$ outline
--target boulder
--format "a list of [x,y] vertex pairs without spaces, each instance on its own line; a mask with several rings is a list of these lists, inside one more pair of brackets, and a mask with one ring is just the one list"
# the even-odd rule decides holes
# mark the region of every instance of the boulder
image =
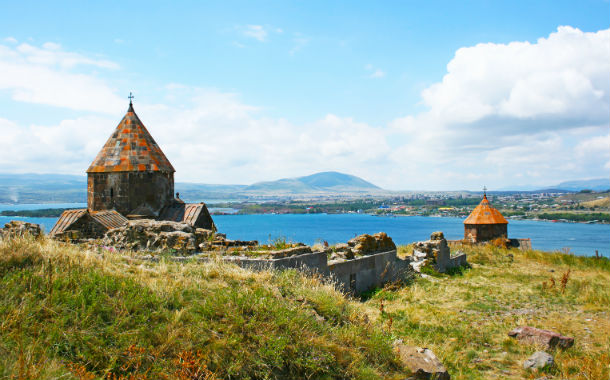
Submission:
[[348,245],[351,249],[354,255],[368,255],[381,252],[385,252],[395,250],[396,246],[390,237],[385,232],[381,232],[373,235],[366,234],[360,235],[348,241]]
[[534,369],[538,370],[543,369],[549,369],[554,366],[554,360],[553,356],[543,351],[537,351],[527,359],[523,362],[523,368],[530,370]]
[[574,343],[574,338],[564,336],[553,331],[540,329],[528,326],[520,326],[508,332],[508,336],[515,338],[526,343],[536,344],[551,349],[558,347],[564,349],[571,347]]
[[40,225],[21,221],[17,221],[13,220],[8,223],[6,223],[3,229],[0,229],[0,236],[7,238],[10,237],[14,237],[31,236],[37,238],[42,235],[42,231]]
[[413,373],[412,379],[433,380],[449,380],[450,376],[446,369],[440,361],[432,351],[426,348],[405,345],[399,340],[394,343],[394,347],[401,361],[406,368]]

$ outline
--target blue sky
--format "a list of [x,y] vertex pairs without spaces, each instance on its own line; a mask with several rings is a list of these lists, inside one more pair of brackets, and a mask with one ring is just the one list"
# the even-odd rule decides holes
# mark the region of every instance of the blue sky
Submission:
[[[128,91],[134,91],[137,111],[177,169],[177,179],[211,183],[248,183],[333,169],[355,174],[391,189],[479,189],[484,181],[489,188],[548,183],[570,179],[608,176],[609,146],[607,106],[609,81],[599,75],[610,66],[608,37],[610,6],[608,1],[470,2],[194,2],[22,2],[2,6],[0,21],[0,60],[10,67],[0,72],[0,127],[12,149],[30,150],[33,139],[38,152],[15,155],[9,148],[0,153],[0,171],[82,173],[124,113]],[[545,84],[550,88],[532,95],[525,82],[539,90]],[[563,60],[567,53],[584,59]],[[497,83],[505,75],[513,82]],[[204,164],[195,158],[205,153]],[[447,71],[453,61],[457,71]],[[566,85],[551,88],[558,80]],[[514,45],[528,43],[526,50]]]

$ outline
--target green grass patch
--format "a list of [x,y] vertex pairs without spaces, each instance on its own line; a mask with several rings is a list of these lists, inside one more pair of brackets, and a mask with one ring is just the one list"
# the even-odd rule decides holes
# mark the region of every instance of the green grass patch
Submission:
[[177,378],[172,375],[180,372],[185,364],[179,358],[192,357],[199,369],[219,378],[386,378],[404,375],[391,346],[392,337],[364,320],[352,302],[328,286],[324,286],[296,271],[253,273],[221,263],[195,264],[150,263],[143,272],[116,259],[103,260],[74,248],[47,241],[39,242],[23,239],[0,242],[0,319],[3,323],[0,332],[0,378],[23,378],[26,371],[34,378],[54,375],[67,378],[79,373],[96,378],[133,375],[140,379]]

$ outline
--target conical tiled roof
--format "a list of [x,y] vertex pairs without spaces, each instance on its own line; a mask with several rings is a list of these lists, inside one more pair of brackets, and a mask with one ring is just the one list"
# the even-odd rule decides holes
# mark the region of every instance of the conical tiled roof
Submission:
[[133,106],[130,102],[128,111],[104,146],[88,169],[86,173],[107,172],[146,171],[176,172],[173,167],[153,138],[147,130],[134,111]]
[[484,197],[480,204],[474,209],[468,217],[463,223],[466,224],[508,224],[508,222],[502,215],[498,210],[491,206],[485,194]]

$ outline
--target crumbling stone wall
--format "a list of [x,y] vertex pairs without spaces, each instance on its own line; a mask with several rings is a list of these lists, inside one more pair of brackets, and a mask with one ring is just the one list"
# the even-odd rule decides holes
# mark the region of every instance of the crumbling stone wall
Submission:
[[416,271],[420,272],[422,267],[428,265],[432,265],[437,271],[442,273],[452,268],[467,264],[465,253],[460,252],[452,256],[448,245],[443,233],[440,230],[431,234],[430,240],[418,242],[414,244],[413,252],[412,256],[414,261],[411,265]]
[[42,231],[39,225],[21,221],[17,221],[13,220],[8,223],[6,223],[3,229],[0,229],[0,237],[7,238],[12,237],[31,236],[37,238],[42,235]]
[[355,259],[356,257],[369,255],[382,252],[386,252],[396,250],[396,246],[391,238],[385,232],[381,232],[372,235],[364,234],[357,236],[345,243],[336,244],[331,250],[330,260],[333,261],[338,260],[342,261]]
[[103,245],[112,246],[119,249],[161,251],[172,250],[185,254],[190,254],[194,253],[213,236],[213,231],[199,228],[195,228],[187,224],[169,221],[158,221],[146,219],[132,220],[125,225],[121,227],[109,230],[104,237],[102,241]]

